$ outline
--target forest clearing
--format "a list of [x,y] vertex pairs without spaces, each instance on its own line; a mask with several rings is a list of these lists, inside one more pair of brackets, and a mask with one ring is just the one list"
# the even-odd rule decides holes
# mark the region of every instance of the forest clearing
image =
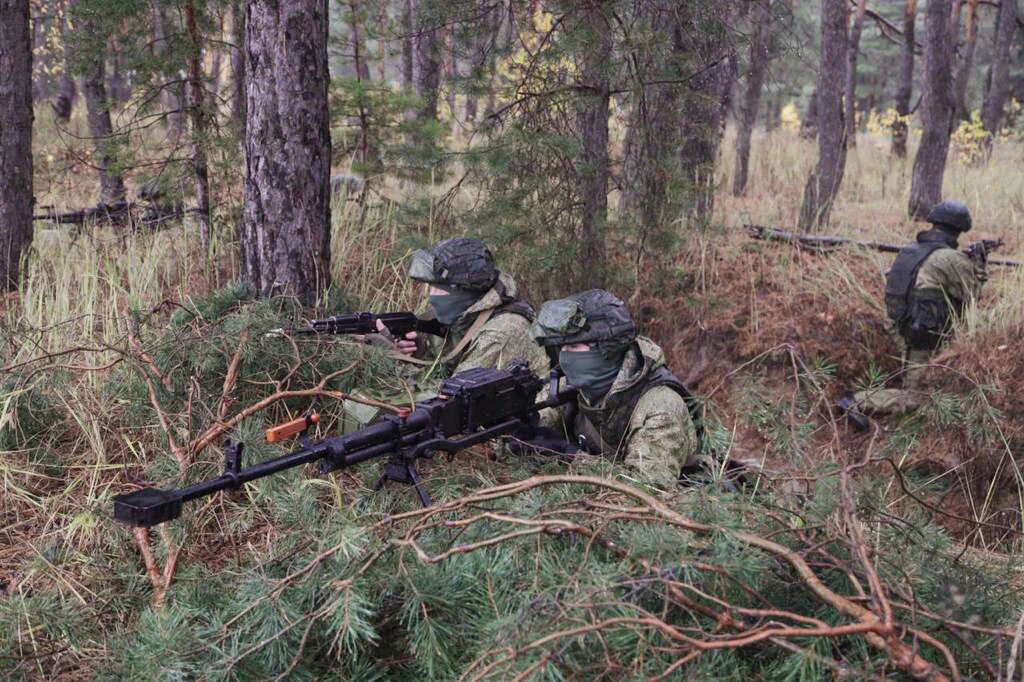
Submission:
[[[1024,406],[1024,47],[1024,28],[1014,0],[591,0],[559,3],[530,0],[0,0],[0,568],[0,679],[125,680],[1024,679]],[[904,246],[941,231],[981,291],[959,302],[918,368],[910,333],[891,317],[897,253],[829,242],[831,237]],[[629,432],[611,449],[608,423],[585,421],[618,390],[632,358],[650,370],[648,388],[685,401],[686,446],[674,441],[671,481],[653,475],[662,444],[629,445],[644,398],[627,401]],[[491,323],[504,346],[493,363],[466,361]],[[891,414],[866,406],[887,390],[914,403]],[[295,463],[243,483],[238,472],[291,455]],[[352,313],[409,313],[391,328]],[[940,210],[966,204],[966,232]],[[170,494],[145,511],[128,507],[158,490]],[[604,354],[584,371],[572,364],[589,351]],[[616,358],[600,394],[593,376]],[[473,308],[497,290],[496,313]],[[213,480],[219,487],[172,500]],[[773,227],[790,242],[762,239]]]

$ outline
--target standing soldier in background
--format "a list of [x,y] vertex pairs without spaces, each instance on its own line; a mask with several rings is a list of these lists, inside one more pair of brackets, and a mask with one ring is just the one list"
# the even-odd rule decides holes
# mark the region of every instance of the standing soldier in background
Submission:
[[960,201],[944,201],[933,207],[926,218],[933,228],[919,233],[915,243],[902,249],[887,275],[885,296],[887,312],[901,338],[903,349],[903,389],[882,388],[845,395],[837,404],[857,428],[864,429],[868,426],[867,414],[904,414],[917,408],[922,402],[922,373],[939,346],[950,335],[954,318],[961,315],[969,304],[977,299],[987,278],[986,267],[987,253],[983,243],[974,244],[966,253],[957,250],[959,236],[972,228],[970,212]]
[[672,489],[681,477],[697,471],[700,440],[691,412],[692,398],[682,383],[666,366],[663,350],[648,338],[637,336],[635,325],[622,301],[607,291],[595,289],[544,303],[533,326],[533,335],[542,346],[557,350],[559,363],[569,384],[580,389],[578,400],[544,419],[545,425],[553,428],[563,447],[547,448],[569,452],[580,449],[618,461],[635,470],[645,482],[663,489]]

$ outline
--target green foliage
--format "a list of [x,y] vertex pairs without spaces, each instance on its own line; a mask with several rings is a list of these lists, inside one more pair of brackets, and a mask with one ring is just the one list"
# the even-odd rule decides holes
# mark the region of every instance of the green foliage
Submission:
[[48,382],[40,376],[32,383],[26,385],[16,379],[7,379],[0,383],[0,450],[13,450],[31,447],[38,447],[43,440],[52,433],[54,426],[61,419],[59,408],[42,387]]

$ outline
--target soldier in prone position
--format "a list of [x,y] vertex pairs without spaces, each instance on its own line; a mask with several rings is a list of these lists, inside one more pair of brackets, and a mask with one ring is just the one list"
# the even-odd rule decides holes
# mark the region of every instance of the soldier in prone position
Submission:
[[482,241],[472,238],[455,238],[441,241],[431,249],[418,251],[413,255],[409,273],[410,278],[426,284],[429,304],[437,320],[448,327],[449,331],[444,341],[429,348],[424,338],[418,338],[415,331],[396,341],[399,351],[407,356],[426,353],[432,358],[439,358],[446,372],[452,374],[479,367],[490,368],[505,368],[517,358],[526,359],[537,374],[545,375],[548,367],[547,357],[530,336],[530,327],[535,315],[533,308],[517,297],[517,286],[512,277],[498,270],[491,252]]
[[621,461],[636,471],[645,482],[663,488],[673,487],[681,476],[697,471],[700,441],[694,419],[691,415],[692,398],[680,380],[666,367],[664,353],[652,340],[637,335],[635,325],[622,301],[607,291],[595,289],[544,303],[533,326],[533,335],[540,344],[558,353],[558,360],[568,383],[580,389],[579,399],[556,413],[545,415],[542,422],[564,440],[561,447],[546,441],[543,446],[566,452],[575,450],[571,443],[588,452]]
[[969,303],[977,299],[987,278],[985,249],[981,243],[972,246],[969,254],[957,250],[959,236],[972,228],[971,216],[966,206],[959,201],[943,201],[935,206],[926,217],[932,228],[917,234],[916,242],[901,250],[886,277],[886,302],[887,312],[901,338],[904,351],[903,389],[881,388],[845,396],[837,403],[856,427],[867,428],[866,414],[905,414],[917,408],[922,402],[922,372],[942,342],[949,337],[955,316],[961,315]]

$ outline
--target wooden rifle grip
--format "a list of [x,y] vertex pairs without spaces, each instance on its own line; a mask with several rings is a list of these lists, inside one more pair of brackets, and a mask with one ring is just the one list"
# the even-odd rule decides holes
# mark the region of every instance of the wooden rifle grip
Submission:
[[270,428],[266,432],[266,440],[271,443],[278,442],[306,431],[310,426],[319,422],[319,414],[313,413]]

